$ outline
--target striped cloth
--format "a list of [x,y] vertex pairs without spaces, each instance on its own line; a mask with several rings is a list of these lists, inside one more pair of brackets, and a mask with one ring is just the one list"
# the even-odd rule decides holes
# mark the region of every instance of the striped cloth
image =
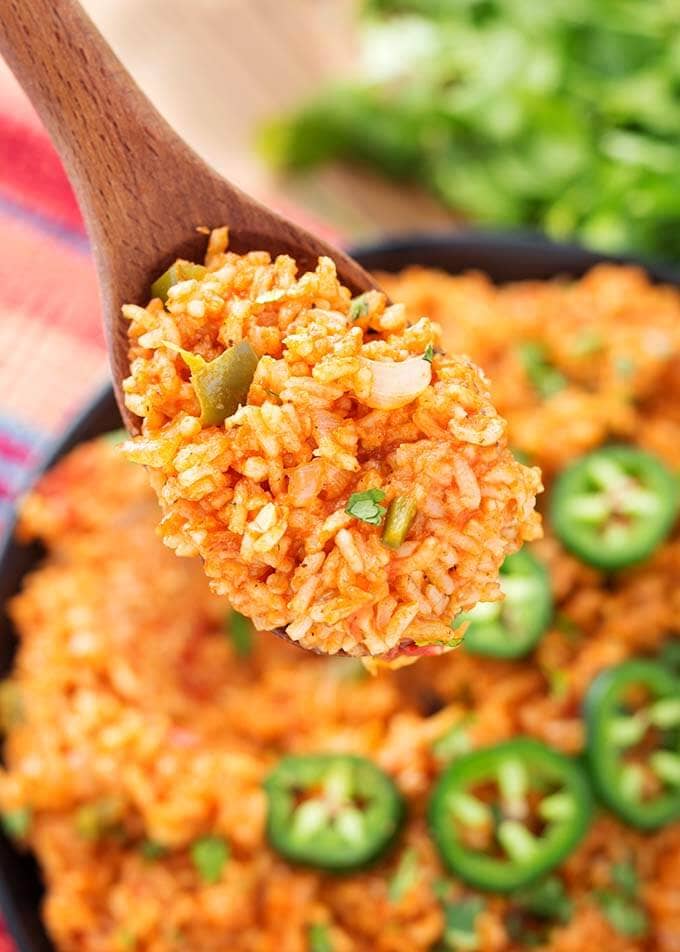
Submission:
[[28,472],[85,399],[107,376],[107,363],[100,319],[95,276],[78,208],[56,154],[30,105],[4,66],[0,70],[0,302],[0,530],[9,513],[12,501],[24,486]]

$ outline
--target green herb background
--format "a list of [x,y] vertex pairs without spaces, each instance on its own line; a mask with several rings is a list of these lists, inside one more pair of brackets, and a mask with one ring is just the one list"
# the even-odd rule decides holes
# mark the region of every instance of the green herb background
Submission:
[[367,0],[363,8],[361,65],[352,81],[326,89],[292,116],[264,128],[259,142],[263,153],[275,167],[298,173],[337,158],[370,166],[393,179],[418,181],[453,209],[481,225],[540,227],[557,238],[574,237],[593,247],[610,251],[629,251],[669,260],[680,258],[680,0],[387,0]]

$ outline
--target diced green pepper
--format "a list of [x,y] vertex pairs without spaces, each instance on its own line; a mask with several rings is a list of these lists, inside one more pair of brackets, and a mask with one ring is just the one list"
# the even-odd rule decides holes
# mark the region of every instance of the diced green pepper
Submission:
[[151,298],[160,298],[166,305],[170,288],[180,282],[192,279],[200,280],[207,274],[207,267],[180,259],[178,259],[158,278],[151,284]]
[[165,342],[167,346],[179,353],[191,371],[191,381],[201,409],[201,425],[206,426],[219,426],[238,409],[239,405],[245,404],[254,377],[258,362],[258,358],[251,344],[245,340],[226,350],[212,361],[207,361],[202,357],[170,343]]
[[401,495],[394,498],[388,507],[385,522],[382,538],[383,544],[390,548],[397,549],[405,540],[417,513],[417,504],[415,498],[410,495]]

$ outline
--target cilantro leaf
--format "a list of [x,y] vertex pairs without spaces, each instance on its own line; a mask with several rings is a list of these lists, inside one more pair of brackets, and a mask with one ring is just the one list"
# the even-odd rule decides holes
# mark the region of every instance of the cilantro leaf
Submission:
[[369,301],[367,293],[365,293],[355,298],[350,302],[349,317],[351,321],[355,321],[367,315],[369,308]]
[[397,868],[389,883],[388,890],[388,896],[391,903],[398,903],[403,897],[415,884],[418,878],[419,869],[418,864],[418,855],[415,849],[409,848],[404,851],[402,855]]
[[219,836],[207,835],[198,839],[192,844],[190,852],[192,861],[200,876],[206,884],[215,884],[220,880],[223,869],[229,859],[230,851],[227,842]]
[[372,525],[379,525],[384,517],[387,509],[379,504],[385,499],[385,492],[375,488],[362,492],[354,493],[350,495],[345,511],[349,514],[362,521]]
[[225,621],[225,629],[230,637],[235,653],[241,657],[246,657],[251,654],[253,647],[253,627],[251,621],[236,610],[231,610]]
[[432,344],[428,344],[423,354],[423,358],[426,362],[432,363],[435,353],[434,348]]
[[315,923],[309,926],[308,933],[308,952],[333,952],[332,944],[327,926],[322,923]]
[[619,934],[631,937],[641,937],[647,934],[648,922],[645,910],[640,906],[621,894],[611,891],[600,891],[595,895],[603,914]]
[[2,827],[7,835],[17,839],[24,838],[28,833],[31,825],[32,817],[32,810],[28,807],[22,807],[3,812],[0,816]]

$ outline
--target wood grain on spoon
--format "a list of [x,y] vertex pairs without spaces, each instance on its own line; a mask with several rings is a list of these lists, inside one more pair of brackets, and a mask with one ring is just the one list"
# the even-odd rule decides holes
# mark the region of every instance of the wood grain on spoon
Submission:
[[[303,271],[314,267],[321,254],[334,258],[341,281],[357,293],[376,285],[371,278],[352,258],[250,198],[204,163],[169,126],[136,85],[76,0],[0,0],[0,51],[27,92],[56,145],[75,189],[91,241],[100,283],[103,312],[116,395],[125,424],[133,433],[139,430],[139,420],[124,407],[120,385],[128,373],[126,326],[121,317],[122,303],[147,303],[150,283],[178,257],[201,261],[205,250],[206,237],[196,232],[197,226],[230,226],[230,248],[236,251],[265,250],[274,255],[284,253],[294,257]],[[215,95],[238,96],[238,89],[215,89]],[[225,147],[229,147],[229,128],[224,128]]]

